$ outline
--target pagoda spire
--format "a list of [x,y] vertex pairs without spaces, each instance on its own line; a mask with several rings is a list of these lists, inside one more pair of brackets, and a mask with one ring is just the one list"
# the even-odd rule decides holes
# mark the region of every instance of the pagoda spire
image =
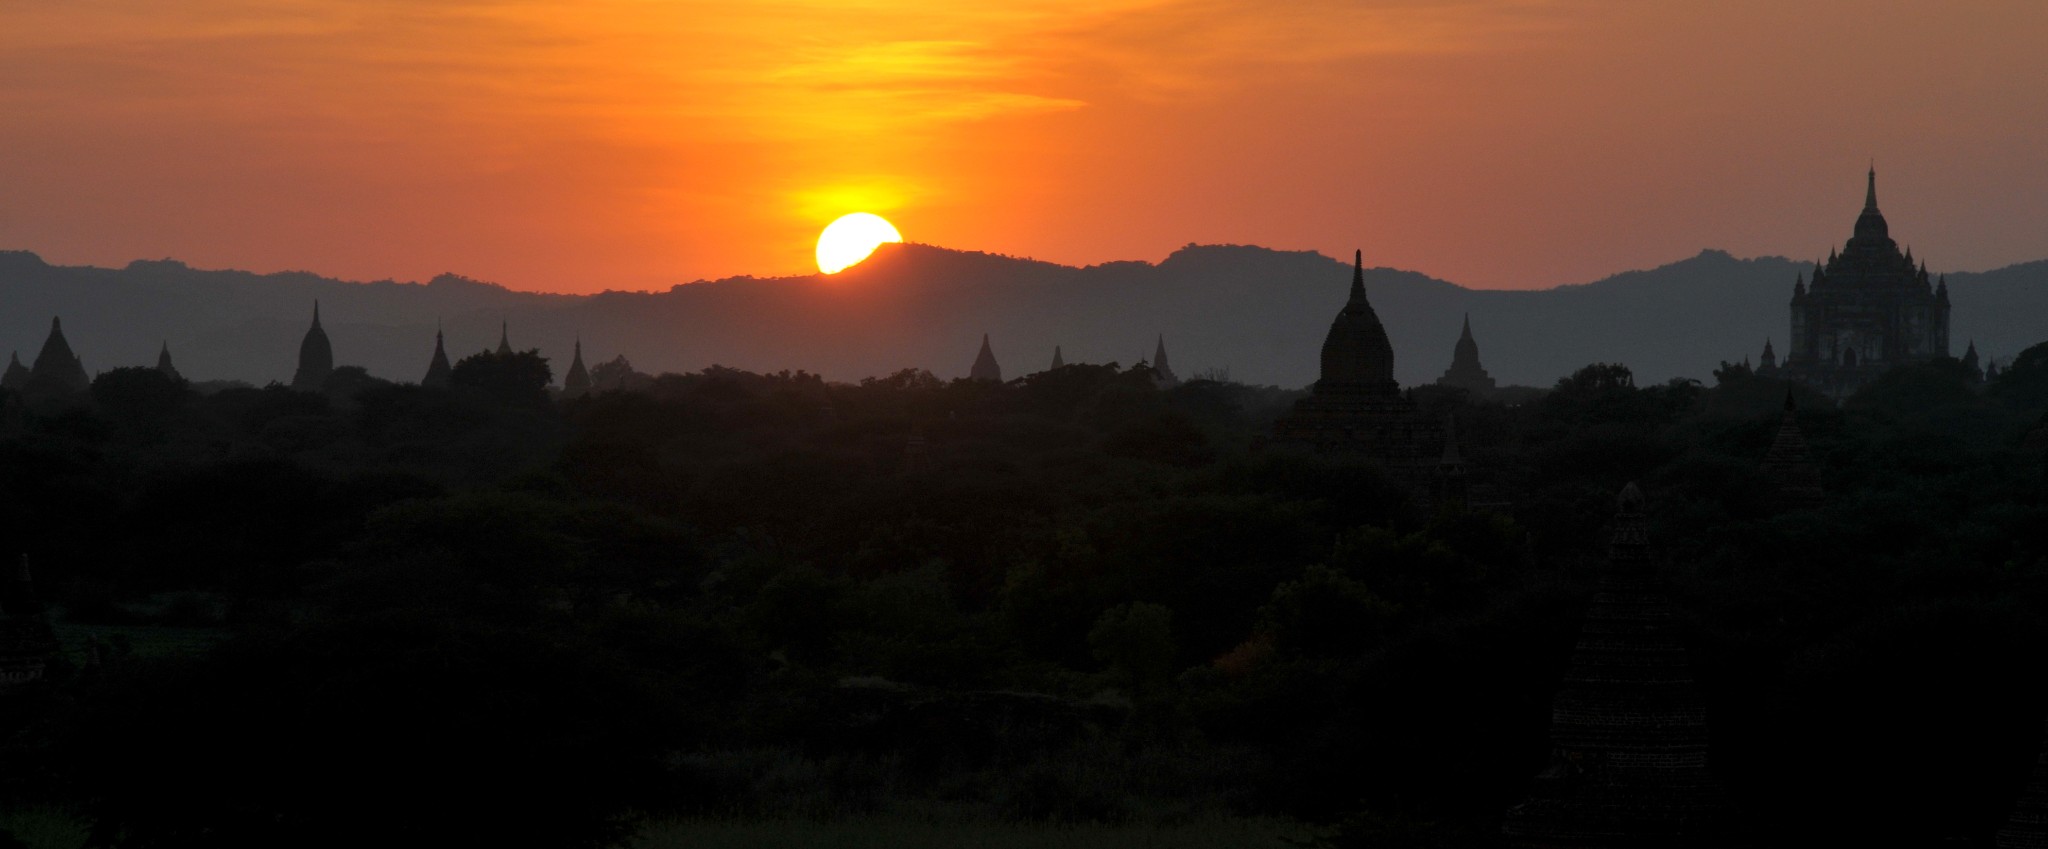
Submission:
[[1178,379],[1171,369],[1168,361],[1168,357],[1163,340],[1163,334],[1160,334],[1157,341],[1155,352],[1151,365],[1158,377],[1158,384],[1163,388],[1178,385]]
[[591,388],[591,381],[581,355],[580,336],[575,340],[572,362],[564,378],[563,389],[564,397],[573,398],[588,394]]
[[1362,262],[1362,249],[1355,249],[1354,264],[1354,276],[1350,287],[1349,300],[1354,301],[1361,301],[1365,300],[1364,280]]
[[501,356],[508,356],[512,354],[513,350],[509,344],[509,322],[501,322],[501,338],[496,349],[495,353]]
[[1875,184],[1874,160],[1868,172],[1866,198],[1864,212],[1878,212]]
[[421,381],[423,387],[446,387],[452,384],[452,369],[445,351],[443,330],[437,319],[436,343],[428,371]]
[[1056,344],[1050,367],[1054,369],[1062,368],[1065,364],[1063,359],[1061,347]]
[[985,333],[976,359],[971,368],[969,377],[973,380],[995,382],[1000,383],[1002,380],[1000,368],[992,352],[988,334]]
[[167,340],[164,340],[160,349],[159,357],[156,366],[157,371],[174,380],[181,380],[182,376],[173,365],[172,358],[168,348]]
[[331,344],[320,323],[319,302],[316,298],[311,326],[302,340],[297,369],[291,384],[291,388],[303,391],[321,391],[333,369],[333,357]]
[[0,376],[0,387],[20,391],[27,383],[29,379],[29,370],[19,362],[18,350],[11,354],[10,362],[5,371],[4,376]]

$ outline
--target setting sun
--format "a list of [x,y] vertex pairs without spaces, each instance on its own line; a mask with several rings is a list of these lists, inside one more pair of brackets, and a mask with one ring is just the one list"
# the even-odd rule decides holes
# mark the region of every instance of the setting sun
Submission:
[[861,212],[844,215],[827,226],[820,235],[816,247],[816,261],[821,272],[832,275],[867,258],[880,244],[903,241],[895,226],[879,216],[869,213]]

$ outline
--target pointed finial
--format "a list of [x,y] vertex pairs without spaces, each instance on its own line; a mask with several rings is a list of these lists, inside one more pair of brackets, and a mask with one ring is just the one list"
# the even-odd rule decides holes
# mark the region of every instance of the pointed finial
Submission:
[[61,332],[61,318],[53,316],[52,325],[52,333]]
[[1868,175],[1865,211],[1877,211],[1877,203],[1875,191],[1875,179],[1874,160],[1873,158]]
[[312,323],[316,327],[318,327],[320,322],[320,303],[318,299],[315,300]]
[[1364,287],[1362,257],[1362,249],[1356,249],[1354,259],[1354,276],[1351,286],[1350,294],[1353,299],[1364,299]]

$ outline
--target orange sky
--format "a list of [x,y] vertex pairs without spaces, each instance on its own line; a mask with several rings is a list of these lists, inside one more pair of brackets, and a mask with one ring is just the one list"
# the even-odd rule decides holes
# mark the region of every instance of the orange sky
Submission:
[[786,0],[758,3],[477,0],[0,0],[0,247],[35,250],[54,262],[107,264],[172,256],[203,267],[310,270],[354,279],[422,279],[447,270],[520,288],[562,291],[659,288],[699,278],[810,272],[814,234],[839,212],[883,213],[911,240],[1078,264],[1162,257],[1186,242],[1253,243],[1343,256],[1362,245],[1369,260],[1491,289],[1576,283],[1718,247],[1743,255],[1819,256],[1848,236],[1872,156],[1893,233],[1939,270],[1979,270],[2048,255],[2048,2],[1510,0],[988,0]]

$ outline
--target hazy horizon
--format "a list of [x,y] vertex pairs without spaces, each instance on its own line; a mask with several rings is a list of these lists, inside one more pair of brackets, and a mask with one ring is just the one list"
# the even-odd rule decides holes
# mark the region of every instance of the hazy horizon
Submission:
[[[175,262],[197,271],[250,273],[261,276],[284,274],[308,274],[345,283],[424,285],[439,277],[450,276],[519,293],[584,297],[607,293],[658,294],[679,286],[743,279],[763,280],[829,278],[835,276],[816,271],[776,274],[740,272],[719,277],[702,277],[642,288],[607,287],[594,289],[566,290],[522,288],[452,268],[418,278],[378,278],[348,277],[318,268],[291,266],[261,268],[199,265],[174,255],[154,258],[138,257],[111,263],[65,262],[33,248],[0,246],[0,253],[13,251],[35,255],[50,266],[119,269],[138,263]],[[1619,276],[1673,265],[1703,254],[1724,254],[1738,260],[1780,260],[1796,263],[1811,263],[1813,259],[1777,254],[1744,255],[1710,245],[1679,256],[1638,267],[1616,269],[1588,279],[1564,281],[1537,287],[1493,287],[1472,285],[1422,268],[1408,268],[1373,262],[1369,253],[1365,258],[1367,267],[1419,274],[1472,292],[1538,292],[1599,283]],[[1311,249],[1291,249],[1245,242],[1185,243],[1156,258],[1122,258],[1077,265],[1038,257],[907,240],[902,245],[967,254],[979,254],[1027,262],[1039,262],[1077,269],[1133,262],[1156,266],[1189,247],[1242,247],[1290,253],[1312,253],[1335,262],[1346,263],[1350,260]],[[1982,274],[2048,260],[2048,250],[2043,255],[1982,268],[1948,268],[1934,272],[1938,274]],[[890,250],[887,244],[877,250]]]

